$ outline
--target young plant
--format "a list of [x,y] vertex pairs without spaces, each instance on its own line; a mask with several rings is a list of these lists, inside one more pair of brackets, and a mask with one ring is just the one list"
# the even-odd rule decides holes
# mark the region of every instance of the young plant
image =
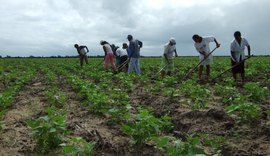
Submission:
[[49,101],[50,106],[54,106],[58,108],[61,108],[66,104],[67,100],[67,95],[63,92],[59,90],[56,88],[52,88],[45,92],[45,96],[46,96],[48,103]]
[[180,96],[180,92],[179,89],[171,88],[164,88],[163,90],[162,88],[163,94],[163,95],[170,98],[171,100],[176,97]]
[[161,149],[161,150],[165,151],[166,154],[170,156],[191,156],[195,155],[206,156],[206,154],[203,149],[201,149],[198,145],[200,144],[200,140],[199,138],[194,136],[195,135],[188,135],[187,138],[186,142],[184,142],[181,140],[177,139],[173,137],[157,137],[153,138],[153,140],[156,144],[157,148]]
[[240,96],[234,100],[232,105],[228,106],[226,109],[228,114],[233,114],[237,116],[237,123],[249,122],[253,119],[254,119],[258,116],[259,110],[259,106],[255,104],[250,103],[245,101],[243,97]]
[[122,130],[125,134],[130,135],[133,137],[135,145],[136,144],[141,145],[141,144],[146,142],[147,141],[152,137],[158,136],[159,134],[165,130],[169,130],[172,126],[172,124],[170,121],[170,117],[166,116],[164,116],[161,118],[160,119],[153,116],[149,111],[145,109],[141,109],[140,111],[139,109],[139,114],[136,114],[134,117],[135,122],[131,122],[122,126]]
[[121,123],[123,121],[125,121],[131,117],[131,113],[130,115],[129,110],[132,108],[130,104],[129,103],[129,97],[127,93],[122,91],[120,89],[114,88],[110,93],[110,101],[112,109],[111,107],[108,111],[108,112],[111,116],[112,120],[110,120],[114,122]]
[[172,87],[176,84],[177,84],[177,79],[174,77],[168,77],[170,76],[166,77],[163,79],[163,82],[167,85],[165,86]]
[[48,115],[39,118],[35,120],[31,120],[27,121],[27,125],[32,129],[32,137],[36,140],[37,144],[35,149],[37,152],[44,153],[51,151],[51,149],[58,147],[58,145],[62,142],[60,138],[61,135],[67,133],[65,122],[65,116],[54,109],[53,108],[49,108],[46,110],[47,114]]
[[209,149],[214,153],[215,153],[219,152],[222,146],[221,147],[221,142],[222,144],[225,140],[226,139],[222,136],[217,136],[213,138],[210,138],[208,134],[199,134],[199,136],[201,139],[202,144],[211,148]]
[[267,118],[270,122],[270,108],[268,108],[265,112],[267,116]]
[[197,109],[201,109],[207,107],[209,98],[210,96],[210,91],[208,89],[204,88],[197,84],[194,84],[194,82],[190,80],[183,82],[181,87],[182,88],[180,88],[183,93],[189,97],[190,97],[190,101],[189,99],[188,103],[192,108],[192,109],[196,110]]
[[244,87],[246,91],[247,96],[251,99],[251,101],[255,102],[259,102],[265,99],[269,96],[269,91],[267,87],[265,87],[261,88],[258,83],[250,82],[251,83],[246,83],[244,86]]
[[237,96],[237,91],[235,87],[227,86],[216,84],[214,87],[215,92],[217,95],[222,97],[223,104],[224,102],[225,104],[229,102],[231,98],[233,98],[236,94]]
[[81,137],[76,137],[69,140],[68,143],[63,143],[59,145],[62,146],[62,155],[65,156],[92,156],[94,154],[94,150],[95,142],[88,142]]
[[11,104],[13,100],[13,93],[14,95],[13,91],[5,91],[4,93],[0,93],[0,109],[1,111],[6,109]]

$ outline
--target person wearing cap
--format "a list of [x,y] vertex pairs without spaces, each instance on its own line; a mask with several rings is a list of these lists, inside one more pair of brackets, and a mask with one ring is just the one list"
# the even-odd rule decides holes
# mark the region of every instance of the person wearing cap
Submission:
[[248,51],[248,57],[250,57],[251,53],[251,49],[249,44],[247,40],[246,39],[241,37],[241,33],[240,31],[236,31],[234,34],[234,38],[235,38],[231,43],[230,47],[231,55],[231,65],[234,66],[235,66],[232,70],[234,80],[236,81],[237,77],[237,73],[240,73],[242,81],[243,82],[244,82],[245,74],[244,66],[245,60],[244,62],[245,56],[245,47],[247,47]]
[[161,76],[164,77],[167,73],[167,75],[171,76],[171,72],[173,71],[173,63],[174,53],[176,58],[178,55],[176,49],[176,42],[174,38],[171,38],[168,43],[165,44],[164,48],[164,52],[163,57],[164,55],[163,64],[164,62],[164,67],[161,72]]
[[202,37],[196,34],[192,36],[192,38],[195,43],[194,44],[194,45],[196,49],[200,54],[199,59],[200,57],[200,61],[204,61],[200,64],[199,68],[199,72],[198,75],[200,80],[202,80],[202,72],[205,65],[206,67],[206,79],[208,80],[210,76],[210,65],[213,64],[213,58],[212,54],[209,53],[211,52],[210,49],[209,44],[210,42],[214,42],[216,43],[216,47],[219,48],[220,46],[220,45],[215,38],[216,37],[210,36],[212,37]]
[[[129,55],[128,55],[130,63],[129,64],[128,70],[128,74],[132,73],[134,66],[136,71],[136,72],[139,76],[141,73],[139,61],[140,53],[140,49],[142,46],[143,45],[138,43],[140,42],[138,40],[134,40],[132,35],[128,35],[127,38],[129,42],[129,46],[128,47],[129,51]],[[142,43],[141,41],[140,43]]]
[[120,64],[118,68],[118,71],[122,71],[124,67],[122,66],[126,66],[125,67],[124,71],[127,71],[128,67],[128,59],[127,50],[128,46],[127,43],[123,43],[122,47],[117,49],[116,52],[116,56],[118,56],[120,58],[119,63]]
[[105,53],[104,62],[104,66],[106,70],[108,69],[109,65],[110,63],[112,68],[112,69],[115,73],[116,71],[116,67],[114,63],[114,56],[113,51],[110,45],[107,41],[100,41],[100,43],[103,47],[104,53]]
[[[74,44],[74,46],[76,49],[79,55],[81,68],[83,65],[83,63],[85,59],[85,63],[88,64],[88,59],[87,54],[89,51],[88,47],[86,46],[82,46],[84,45],[79,46],[78,44]],[[86,48],[87,52],[85,50]]]

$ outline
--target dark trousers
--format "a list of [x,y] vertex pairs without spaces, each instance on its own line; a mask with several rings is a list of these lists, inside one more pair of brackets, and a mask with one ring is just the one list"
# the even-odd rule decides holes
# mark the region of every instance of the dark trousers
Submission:
[[[244,67],[245,65],[245,61],[243,61],[243,62],[236,66],[237,67],[232,68],[232,73],[236,74],[237,73],[245,73]],[[237,62],[234,62],[231,58],[231,66],[233,66],[237,64]],[[244,59],[240,58],[240,62]]]
[[126,54],[125,56],[121,56],[120,59],[119,65],[120,63],[120,65],[118,69],[119,70],[124,68],[123,66],[125,65],[125,68],[129,68],[128,67],[128,63],[126,62],[128,57],[127,56]]
[[88,58],[86,54],[85,55],[81,55],[79,56],[80,58],[80,63],[82,67],[83,65],[84,60],[87,65],[88,63]]

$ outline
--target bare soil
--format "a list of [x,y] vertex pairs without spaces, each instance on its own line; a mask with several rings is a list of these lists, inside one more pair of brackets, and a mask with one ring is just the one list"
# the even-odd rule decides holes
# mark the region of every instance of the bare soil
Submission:
[[[265,156],[270,155],[270,126],[267,122],[267,116],[261,115],[258,119],[253,121],[249,124],[237,125],[234,118],[227,115],[224,106],[220,105],[220,98],[216,96],[211,99],[209,108],[201,110],[192,110],[184,103],[186,96],[178,96],[173,98],[165,97],[159,92],[154,93],[149,92],[139,85],[135,86],[133,92],[129,93],[130,97],[130,103],[135,107],[143,105],[154,107],[154,113],[157,117],[168,114],[172,117],[173,128],[169,134],[185,140],[185,134],[195,132],[208,133],[210,137],[221,136],[228,138],[222,144],[221,154],[225,156],[238,155],[244,155],[249,156],[256,155]],[[91,113],[84,103],[67,83],[64,76],[58,76],[58,87],[67,94],[68,100],[64,108],[67,118],[66,122],[67,127],[71,134],[65,137],[64,140],[80,136],[87,140],[96,142],[95,151],[95,155],[117,156],[121,155],[142,156],[152,155],[159,156],[165,155],[150,145],[145,145],[141,147],[136,147],[131,144],[131,138],[124,135],[120,129],[120,125],[109,125],[109,116]],[[3,129],[0,135],[0,155],[10,156],[17,155],[34,155],[35,142],[31,138],[31,130],[27,128],[26,121],[31,118],[37,118],[44,115],[44,109],[46,105],[46,100],[43,93],[46,86],[42,82],[42,74],[38,73],[33,80],[22,89],[16,97],[12,106],[4,116],[3,125]],[[262,109],[267,107],[270,103],[266,101],[262,104]]]
[[[154,114],[157,116],[168,114],[172,117],[173,127],[172,133],[177,137],[185,140],[185,134],[190,134],[194,132],[200,133],[207,134],[211,137],[220,136],[227,138],[222,144],[221,154],[225,156],[238,156],[242,155],[249,156],[254,155],[266,156],[270,155],[270,127],[269,120],[267,120],[267,115],[262,115],[257,119],[253,121],[249,124],[242,124],[244,125],[235,124],[235,118],[232,117],[226,114],[226,110],[224,110],[224,106],[221,105],[221,97],[213,96],[209,102],[210,104],[208,108],[200,110],[192,110],[185,105],[184,101],[185,97],[183,96],[176,97],[172,99],[165,97],[160,93],[154,94],[149,93],[139,86],[134,92],[130,94],[133,105],[136,106],[140,105],[151,106],[154,110]],[[263,110],[268,107],[270,103],[265,101],[261,105],[261,109]],[[207,151],[206,147],[204,151]]]
[[38,73],[31,82],[28,83],[18,94],[15,98],[14,102],[8,112],[5,114],[2,125],[2,131],[0,134],[0,155],[11,156],[18,155],[25,155],[32,152],[34,148],[35,144],[30,135],[31,131],[27,128],[26,121],[33,116],[38,116],[39,113],[42,112],[45,104],[44,101],[44,97],[41,93],[45,89],[40,80],[42,75]]

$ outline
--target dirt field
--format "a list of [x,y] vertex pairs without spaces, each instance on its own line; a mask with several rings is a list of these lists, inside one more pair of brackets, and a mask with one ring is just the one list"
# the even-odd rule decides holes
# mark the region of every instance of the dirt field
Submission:
[[[168,131],[161,134],[162,135],[171,136],[186,141],[187,139],[187,134],[207,134],[210,140],[219,137],[225,138],[220,142],[221,148],[215,151],[211,147],[205,146],[202,139],[199,146],[209,155],[217,154],[227,156],[235,155],[248,156],[265,156],[270,155],[270,124],[269,115],[265,111],[269,109],[270,103],[269,96],[257,103],[259,106],[259,113],[257,117],[245,123],[237,123],[237,115],[232,115],[227,113],[226,106],[223,101],[224,97],[216,94],[215,88],[216,84],[206,83],[197,83],[200,87],[209,89],[208,105],[201,109],[194,109],[189,105],[191,97],[189,95],[177,90],[170,96],[165,94],[164,88],[172,88],[177,89],[185,86],[179,81],[170,85],[163,80],[145,81],[151,74],[147,74],[137,80],[136,76],[130,78],[132,82],[131,88],[126,87],[124,81],[120,80],[117,75],[111,75],[112,79],[107,82],[92,76],[90,72],[87,74],[83,74],[88,70],[94,70],[89,67],[79,71],[75,65],[70,68],[67,64],[63,69],[77,76],[81,79],[100,86],[107,86],[108,92],[117,85],[124,92],[126,92],[129,98],[129,103],[132,107],[129,113],[137,113],[137,107],[150,107],[155,117],[159,118],[165,115],[170,116],[173,127]],[[58,70],[52,70],[56,75],[55,83],[48,84],[46,81],[46,73],[39,67],[31,81],[27,82],[14,97],[12,104],[6,111],[1,122],[2,127],[0,135],[0,155],[6,156],[23,155],[36,155],[35,151],[36,141],[31,138],[32,130],[27,126],[26,121],[30,119],[36,119],[42,116],[46,115],[45,108],[49,106],[46,92],[49,88],[54,86],[63,92],[68,97],[62,109],[66,115],[66,127],[71,133],[62,137],[64,141],[77,136],[83,137],[87,141],[95,141],[95,155],[110,155],[108,156],[130,155],[137,156],[156,155],[154,156],[165,155],[165,151],[155,148],[155,143],[150,141],[138,146],[132,144],[132,137],[124,134],[121,128],[122,124],[111,123],[111,115],[104,113],[93,113],[87,105],[87,100],[82,96],[77,91],[70,82],[69,77]],[[259,76],[252,79],[250,75],[247,80],[249,82],[260,82],[261,86],[269,88],[269,82]],[[247,94],[243,84],[239,84],[234,87],[241,94]],[[50,152],[42,155],[59,155],[61,150],[59,147]],[[149,66],[145,71],[151,69]],[[156,85],[160,87],[155,89]]]

